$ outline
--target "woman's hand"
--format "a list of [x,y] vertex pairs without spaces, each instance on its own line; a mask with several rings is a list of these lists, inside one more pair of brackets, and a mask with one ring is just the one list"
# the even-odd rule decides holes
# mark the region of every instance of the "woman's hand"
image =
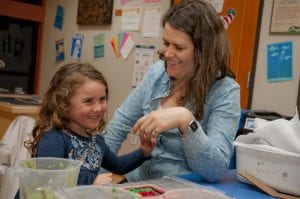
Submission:
[[94,180],[93,185],[99,185],[110,184],[112,181],[112,173],[105,173],[97,175],[96,179]]
[[147,143],[148,142],[154,138],[156,140],[157,137],[160,133],[165,131],[169,129],[176,128],[184,129],[189,125],[190,121],[194,119],[194,117],[190,111],[184,107],[170,107],[172,108],[160,109],[152,112],[142,117],[137,121],[132,130],[133,134],[139,132],[141,140],[142,140]]

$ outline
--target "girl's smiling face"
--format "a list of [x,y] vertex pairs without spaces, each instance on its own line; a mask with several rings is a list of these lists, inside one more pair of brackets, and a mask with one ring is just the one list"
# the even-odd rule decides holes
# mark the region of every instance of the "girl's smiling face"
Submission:
[[103,84],[98,81],[91,80],[87,78],[82,85],[76,87],[73,93],[70,98],[69,103],[66,109],[67,114],[70,120],[70,129],[76,132],[80,133],[84,132],[88,129],[93,129],[97,128],[100,122],[103,118],[107,110],[107,103],[106,88]]
[[189,35],[181,31],[177,30],[173,28],[167,23],[165,24],[163,35],[163,45],[161,51],[164,55],[167,64],[166,68],[167,72],[171,78],[175,78],[177,80],[183,80],[187,75],[187,74],[191,72],[193,66],[194,54],[194,46],[192,41]]

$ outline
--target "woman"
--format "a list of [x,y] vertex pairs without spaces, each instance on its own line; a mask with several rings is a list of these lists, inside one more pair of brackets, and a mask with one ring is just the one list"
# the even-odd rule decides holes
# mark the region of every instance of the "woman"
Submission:
[[134,181],[188,173],[197,173],[209,181],[216,181],[222,178],[228,168],[234,147],[233,142],[238,125],[240,114],[240,90],[229,67],[230,57],[230,46],[222,20],[211,5],[205,1],[199,0],[186,0],[169,9],[162,19],[163,30],[163,44],[160,51],[161,60],[152,66],[138,87],[132,92],[121,106],[116,111],[108,126],[105,140],[112,150],[117,151],[126,137],[131,127],[133,133],[139,133],[141,137],[149,139],[157,138],[157,146],[152,152],[152,159],[145,162],[138,168],[126,175],[128,181]]

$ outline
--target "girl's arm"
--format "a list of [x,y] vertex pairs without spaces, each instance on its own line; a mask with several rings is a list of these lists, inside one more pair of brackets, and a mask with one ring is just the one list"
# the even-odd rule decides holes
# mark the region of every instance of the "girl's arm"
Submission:
[[102,164],[101,166],[105,169],[111,172],[121,175],[125,174],[133,170],[139,166],[145,161],[150,159],[151,157],[152,156],[145,157],[141,149],[138,149],[130,153],[120,156],[117,155],[111,151],[107,148],[107,150],[103,157]]

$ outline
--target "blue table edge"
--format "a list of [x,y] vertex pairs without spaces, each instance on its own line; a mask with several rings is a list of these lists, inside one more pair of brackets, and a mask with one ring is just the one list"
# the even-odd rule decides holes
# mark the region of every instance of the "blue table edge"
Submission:
[[226,174],[223,179],[216,183],[212,183],[205,180],[200,176],[196,174],[190,174],[178,175],[177,177],[196,183],[202,186],[214,189],[221,192],[230,197],[237,199],[272,199],[276,198],[265,193],[253,185],[248,184],[240,182],[237,177],[236,174],[236,169],[230,169]]

